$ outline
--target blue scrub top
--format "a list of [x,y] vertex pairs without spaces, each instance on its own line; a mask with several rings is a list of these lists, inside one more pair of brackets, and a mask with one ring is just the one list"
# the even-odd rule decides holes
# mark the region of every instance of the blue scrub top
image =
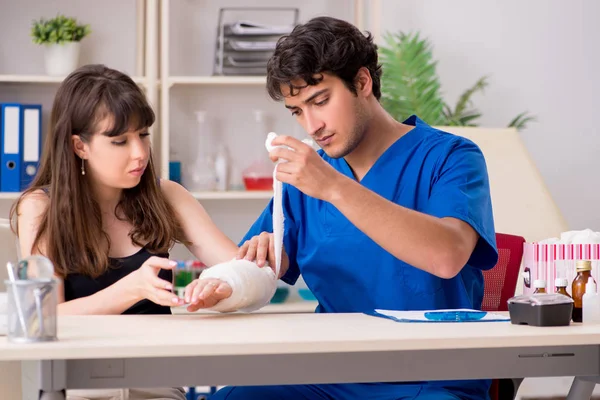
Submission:
[[[482,271],[493,267],[498,259],[488,177],[484,157],[477,145],[468,139],[432,128],[417,117],[413,115],[403,123],[415,127],[400,138],[385,151],[360,182],[365,187],[398,205],[437,217],[453,217],[465,221],[476,230],[480,238],[468,262],[457,276],[451,279],[440,278],[407,264],[386,251],[357,228],[330,203],[307,196],[291,185],[283,185],[283,207],[285,215],[284,245],[290,260],[289,270],[281,280],[293,285],[301,273],[307,285],[319,302],[317,312],[371,312],[375,309],[416,310],[452,308],[480,308],[484,289]],[[272,200],[241,242],[265,231],[272,232]],[[340,173],[353,178],[352,171],[344,159],[331,159],[320,149],[319,154]],[[487,390],[488,382],[473,382],[469,386],[476,385],[483,391]]]

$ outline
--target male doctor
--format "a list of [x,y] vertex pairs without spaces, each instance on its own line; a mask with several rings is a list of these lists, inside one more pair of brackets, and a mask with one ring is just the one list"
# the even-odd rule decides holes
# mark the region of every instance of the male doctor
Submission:
[[[451,308],[480,308],[483,295],[482,271],[493,267],[498,259],[486,163],[480,149],[469,140],[433,128],[414,115],[402,122],[393,119],[380,104],[382,71],[377,59],[377,46],[350,23],[328,17],[319,17],[299,26],[279,43],[267,67],[267,89],[273,99],[282,101],[291,114],[322,149],[318,151],[289,136],[279,136],[272,144],[289,146],[292,150],[279,147],[270,153],[271,158],[288,160],[277,167],[277,178],[284,183],[283,204],[286,224],[281,279],[293,285],[301,274],[319,303],[317,313],[371,312],[375,309],[416,310]],[[489,380],[470,380],[465,381],[369,383],[239,387],[225,387],[210,399],[312,399],[488,399]],[[272,202],[253,225],[242,242],[239,257],[273,265]]]

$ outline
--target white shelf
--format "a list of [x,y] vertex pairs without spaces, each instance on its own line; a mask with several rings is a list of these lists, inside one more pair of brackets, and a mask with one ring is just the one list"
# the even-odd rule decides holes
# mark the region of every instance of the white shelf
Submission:
[[266,76],[173,76],[167,78],[168,86],[175,85],[266,85]]
[[[273,195],[272,191],[209,191],[205,192],[193,192],[192,194],[196,199],[203,200],[215,200],[258,199],[270,199]],[[0,192],[0,200],[15,200],[22,194],[19,192]]]
[[[216,191],[196,192],[192,192],[192,195],[199,200],[240,200],[263,199],[270,199],[273,195],[272,191]],[[15,200],[22,194],[19,192],[0,192],[0,200]]]
[[[61,83],[65,77],[57,76],[35,75],[0,75],[0,83],[46,83],[50,84],[57,83]],[[141,84],[146,84],[146,78],[134,76],[132,78],[136,83]]]
[[21,192],[0,192],[0,200],[14,200],[18,198],[21,194]]
[[273,191],[209,191],[205,192],[193,192],[192,194],[196,199],[203,200],[234,200],[241,199],[239,200],[254,199],[270,199],[273,195]]

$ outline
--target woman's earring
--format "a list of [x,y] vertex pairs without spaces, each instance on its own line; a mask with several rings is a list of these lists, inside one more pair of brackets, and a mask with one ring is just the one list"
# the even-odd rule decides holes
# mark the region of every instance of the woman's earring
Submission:
[[82,157],[81,161],[82,159],[81,168],[81,174],[84,175],[85,175],[84,159]]

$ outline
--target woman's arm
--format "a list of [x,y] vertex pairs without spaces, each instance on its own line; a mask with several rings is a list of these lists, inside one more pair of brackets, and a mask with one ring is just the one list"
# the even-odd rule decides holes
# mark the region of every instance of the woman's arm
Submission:
[[64,299],[64,287],[62,283],[59,286],[59,294],[58,315],[101,315],[120,314],[141,300],[131,293],[132,291],[127,288],[127,276],[112,285],[89,296],[80,298],[65,302]]
[[[173,301],[174,295],[170,294],[166,286],[167,282],[156,277],[157,281],[152,277],[154,270],[150,265],[146,269],[137,273],[132,273],[110,286],[98,292],[93,295],[65,302],[63,280],[57,277],[59,283],[58,288],[58,315],[79,314],[120,314],[145,297],[144,295],[146,288],[144,284],[152,281],[156,285],[161,284],[166,289],[157,294],[156,300],[169,305],[177,305]],[[18,213],[18,229],[19,243],[22,257],[26,257],[32,254],[46,255],[46,246],[42,239],[37,249],[32,249],[33,242],[38,231],[40,220],[49,203],[49,197],[41,190],[28,194],[20,203]],[[169,267],[162,264],[168,264],[168,260],[158,259],[150,263],[162,265],[157,269]]]
[[196,280],[186,287],[185,300],[189,304],[188,311],[195,311],[201,308],[210,308],[216,311],[227,312],[238,310],[251,311],[261,308],[269,302],[276,288],[277,280],[270,268],[257,268],[255,264],[245,260],[234,260],[239,249],[227,236],[220,231],[197,200],[182,186],[174,182],[162,180],[161,187],[167,199],[174,209],[183,229],[187,240],[193,243],[188,247],[192,253],[207,265],[211,267],[202,274],[201,278]]
[[234,259],[237,253],[238,249],[235,243],[228,238],[215,224],[202,206],[184,187],[175,182],[162,179],[160,185],[161,189],[166,199],[173,208],[182,227],[187,240],[192,243],[187,246],[191,253],[205,264],[210,266]]

